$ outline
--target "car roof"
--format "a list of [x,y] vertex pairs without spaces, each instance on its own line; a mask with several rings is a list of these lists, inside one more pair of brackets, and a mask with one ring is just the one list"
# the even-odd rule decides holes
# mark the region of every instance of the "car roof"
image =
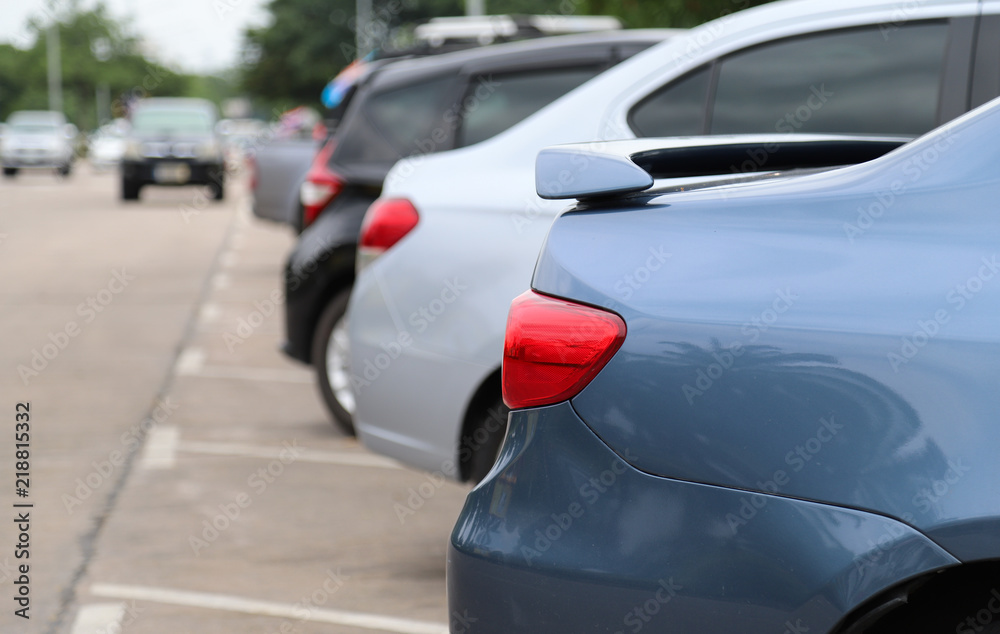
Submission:
[[168,108],[173,109],[182,108],[215,110],[214,104],[206,99],[181,97],[155,97],[141,100],[135,107],[144,109],[149,108]]
[[382,67],[378,74],[381,81],[390,81],[419,74],[431,74],[456,70],[469,64],[531,58],[548,53],[557,53],[569,48],[603,47],[621,45],[655,45],[681,33],[685,29],[634,29],[545,37],[491,45],[429,56],[397,60]]
[[[675,79],[709,61],[747,47],[817,30],[848,28],[861,25],[882,24],[887,27],[886,37],[891,37],[891,30],[901,22],[965,15],[977,15],[981,6],[979,0],[928,0],[902,10],[897,2],[889,0],[838,0],[836,4],[821,0],[778,0],[773,2],[732,13],[677,35],[634,55],[498,135],[473,148],[462,148],[436,154],[425,161],[426,168],[440,161],[448,161],[451,154],[480,151],[521,161],[518,148],[534,147],[541,138],[547,144],[577,141],[582,138],[603,139],[631,137],[631,131],[618,128],[618,112],[627,110],[657,87]],[[1000,2],[990,0],[995,8]]]
[[13,112],[8,118],[8,122],[29,122],[33,121],[59,124],[65,122],[65,117],[62,112],[53,111],[31,110]]

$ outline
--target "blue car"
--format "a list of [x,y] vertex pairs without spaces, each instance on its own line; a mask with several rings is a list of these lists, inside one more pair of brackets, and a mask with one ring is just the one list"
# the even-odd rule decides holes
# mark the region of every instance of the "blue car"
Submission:
[[[994,102],[872,161],[829,170],[787,156],[779,142],[761,148],[658,150],[650,140],[548,149],[537,160],[539,195],[579,199],[551,228],[529,290],[510,306],[503,363],[503,396],[513,411],[496,466],[469,496],[451,537],[447,570],[452,633],[653,632],[795,633],[1000,632],[1000,344],[1000,102]],[[723,186],[670,186],[667,176],[729,173],[746,152],[760,159],[756,176]]]

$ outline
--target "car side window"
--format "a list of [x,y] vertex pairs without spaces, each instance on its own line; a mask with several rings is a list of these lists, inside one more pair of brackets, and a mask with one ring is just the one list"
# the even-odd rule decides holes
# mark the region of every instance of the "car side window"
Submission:
[[721,59],[709,130],[713,134],[765,132],[868,133],[919,135],[935,127],[949,26],[944,22],[926,22],[899,26],[871,27],[817,34],[764,45]]
[[405,156],[447,149],[442,143],[449,135],[442,117],[449,88],[454,80],[452,76],[445,75],[373,94],[356,105],[362,108],[361,116],[345,121],[334,160],[344,162],[369,163],[386,163],[390,165]]
[[639,137],[677,136],[699,135],[703,133],[705,112],[711,73],[711,67],[706,65],[669,84],[651,95],[635,106],[629,116],[629,125]]
[[468,146],[490,138],[514,125],[598,74],[602,69],[597,66],[587,66],[482,75],[472,78],[463,100],[445,115],[445,119],[458,122],[457,147]]
[[[936,126],[948,32],[947,21],[935,21],[900,25],[886,25],[819,33],[766,44],[732,54],[670,83],[638,103],[629,114],[629,125],[639,137],[719,134],[787,132],[920,135]],[[706,107],[710,90],[715,93],[706,122]]]

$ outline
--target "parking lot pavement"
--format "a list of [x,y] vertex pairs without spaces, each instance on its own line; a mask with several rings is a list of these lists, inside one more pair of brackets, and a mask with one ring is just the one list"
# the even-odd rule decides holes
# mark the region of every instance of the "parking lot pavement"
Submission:
[[[101,279],[112,260],[146,264],[147,254],[153,253],[163,270],[147,267],[147,283],[96,323],[27,394],[13,390],[3,404],[30,397],[49,425],[60,424],[68,433],[43,433],[34,450],[50,484],[32,493],[42,522],[32,546],[34,610],[30,625],[13,618],[10,605],[0,615],[1,630],[63,634],[193,632],[283,633],[342,632],[446,632],[444,573],[446,541],[468,488],[408,469],[371,453],[336,430],[321,407],[309,369],[284,359],[277,349],[282,328],[279,270],[293,239],[288,230],[253,219],[243,198],[179,224],[178,211],[191,196],[181,190],[143,193],[144,201],[129,209],[112,202],[113,176],[77,173],[66,191],[29,213],[0,206],[0,232],[13,226],[22,246],[30,237],[39,252],[31,278],[5,292],[11,300],[0,316],[5,329],[31,333],[28,344],[59,323],[78,300],[78,289]],[[79,199],[85,218],[72,217],[71,228],[102,247],[79,250],[57,230],[69,198]],[[62,243],[68,256],[94,258],[68,270],[49,263]],[[72,296],[49,301],[33,289],[40,285]],[[0,344],[21,364],[26,344]],[[131,229],[132,240],[123,239],[122,222]],[[31,330],[31,322],[49,314],[44,323]],[[0,255],[3,264],[23,249]],[[9,307],[22,303],[34,316]],[[2,500],[10,508],[14,495],[5,492]]]

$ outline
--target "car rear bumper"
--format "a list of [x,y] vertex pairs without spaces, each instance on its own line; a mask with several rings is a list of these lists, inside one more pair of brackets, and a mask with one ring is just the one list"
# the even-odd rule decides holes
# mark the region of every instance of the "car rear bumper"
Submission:
[[826,632],[868,597],[916,574],[956,564],[957,560],[909,526],[878,515],[816,503],[652,476],[632,468],[593,434],[568,402],[550,407],[512,412],[504,447],[493,471],[470,495],[453,531],[448,559],[448,589],[452,632],[637,632],[648,624],[651,631],[772,633],[788,631]]
[[[168,185],[204,185],[212,183],[223,182],[225,175],[225,168],[222,161],[202,161],[187,159],[163,159],[165,160],[122,161],[121,166],[122,174],[125,179],[143,185],[147,184]],[[160,175],[165,171],[162,166],[174,167],[183,166],[182,170],[185,175],[181,178],[165,178]]]
[[72,157],[68,157],[54,153],[37,151],[35,152],[25,151],[5,154],[0,161],[4,168],[54,168],[63,167],[72,162]]
[[314,332],[320,315],[340,290],[350,288],[354,280],[358,236],[364,214],[370,199],[352,199],[343,204],[339,201],[324,211],[312,225],[303,232],[286,262],[284,275],[286,340],[281,345],[282,352],[294,359],[310,365]]

